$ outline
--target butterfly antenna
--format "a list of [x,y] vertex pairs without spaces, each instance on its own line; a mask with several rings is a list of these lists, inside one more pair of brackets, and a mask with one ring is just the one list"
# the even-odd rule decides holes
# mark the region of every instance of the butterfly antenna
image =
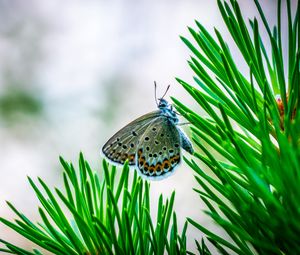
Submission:
[[156,81],[154,81],[155,93],[155,101],[158,107],[157,93],[157,86]]
[[167,93],[170,87],[170,86],[169,84],[165,92],[161,98],[162,100],[164,97]]

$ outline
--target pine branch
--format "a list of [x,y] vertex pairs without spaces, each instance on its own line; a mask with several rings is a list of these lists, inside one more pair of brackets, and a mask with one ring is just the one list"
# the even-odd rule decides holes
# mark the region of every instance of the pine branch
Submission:
[[[272,33],[259,2],[254,0],[264,27],[268,32],[269,42],[263,42],[260,34],[258,21],[256,17],[247,25],[236,0],[218,2],[219,8],[223,19],[236,45],[249,69],[249,76],[242,74],[233,58],[230,50],[219,31],[215,28],[215,37],[208,32],[200,23],[196,22],[197,29],[188,28],[195,41],[194,44],[182,36],[183,41],[193,53],[189,64],[195,74],[194,80],[197,86],[193,86],[177,78],[178,82],[182,85],[209,117],[191,110],[177,99],[173,98],[177,110],[192,123],[193,139],[200,151],[194,154],[198,160],[191,159],[185,159],[187,163],[195,172],[195,177],[202,189],[194,188],[208,207],[207,214],[226,231],[232,242],[230,242],[206,229],[192,219],[187,220],[206,235],[209,241],[223,254],[273,254],[298,254],[300,250],[298,239],[300,228],[299,196],[300,192],[300,157],[299,140],[300,136],[299,91],[299,43],[299,3],[294,17],[292,17],[291,4],[287,0],[288,64],[284,64],[281,33],[281,1],[278,1],[278,22]],[[206,244],[196,243],[201,254],[209,254]],[[203,170],[198,161],[202,161],[214,174],[214,178]],[[265,45],[270,45],[271,53],[267,52]],[[223,160],[216,160],[222,156]]]
[[[1,222],[38,246],[54,254],[90,254],[186,254],[186,224],[181,235],[178,231],[176,214],[173,210],[175,191],[165,203],[162,194],[159,200],[157,212],[157,222],[153,222],[150,210],[150,185],[134,174],[133,179],[129,178],[129,169],[128,164],[124,165],[119,178],[116,177],[117,173],[115,167],[109,167],[105,160],[102,167],[104,178],[100,178],[98,173],[93,172],[81,153],[80,155],[78,172],[72,165],[59,158],[64,169],[64,185],[65,191],[56,188],[54,193],[42,179],[38,178],[39,186],[29,177],[29,181],[42,206],[38,209],[42,222],[35,224],[8,202],[8,206],[15,212],[18,218],[13,223],[1,217]],[[0,240],[7,248],[0,248],[0,251],[15,254],[42,254],[39,250],[27,251],[4,240]]]

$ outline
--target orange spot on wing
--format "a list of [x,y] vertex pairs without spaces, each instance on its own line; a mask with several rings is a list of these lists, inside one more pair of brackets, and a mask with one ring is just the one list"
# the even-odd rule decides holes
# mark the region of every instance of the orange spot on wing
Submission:
[[130,154],[128,158],[130,162],[133,162],[135,159],[135,154],[131,154],[131,156]]
[[142,154],[143,150],[141,149],[140,150],[139,148],[138,153],[139,158]]
[[150,173],[153,173],[155,171],[155,167],[153,166],[151,166],[148,168]]
[[139,165],[141,165],[141,166],[145,164],[145,158],[144,157],[140,157],[139,160]]
[[170,158],[170,162],[172,165],[178,163],[179,163],[180,159],[180,155],[176,155]]
[[157,171],[161,171],[162,167],[161,163],[157,163],[155,167],[155,173]]

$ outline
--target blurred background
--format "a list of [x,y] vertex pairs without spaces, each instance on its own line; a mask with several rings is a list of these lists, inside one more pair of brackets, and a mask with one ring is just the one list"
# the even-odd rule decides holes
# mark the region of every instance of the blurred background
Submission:
[[[131,120],[156,108],[153,81],[157,80],[159,96],[171,84],[168,96],[174,96],[199,112],[192,100],[174,79],[178,77],[192,83],[192,73],[187,64],[190,52],[179,38],[180,34],[190,39],[187,26],[195,27],[194,20],[198,20],[213,34],[213,27],[217,27],[228,41],[230,46],[234,48],[223,23],[215,1],[195,0],[182,1],[176,0],[158,1],[132,1],[76,0],[72,1],[18,0],[0,0],[0,160],[1,164],[0,193],[0,216],[11,219],[15,217],[4,202],[9,200],[35,222],[39,219],[37,210],[38,202],[27,181],[27,175],[35,179],[40,176],[52,187],[62,187],[62,170],[58,160],[59,154],[76,165],[81,150],[94,169],[99,171],[101,163],[100,149],[109,137]],[[161,192],[167,197],[176,189],[175,208],[178,214],[179,223],[182,228],[186,216],[192,217],[208,227],[211,223],[201,210],[205,208],[190,187],[196,186],[192,171],[183,164],[172,177],[159,182],[151,182],[151,194],[154,206]],[[0,225],[0,237],[26,247],[32,247],[31,243],[21,238],[15,233]],[[243,14],[252,18],[256,13],[255,7],[251,0],[240,1]],[[270,21],[275,20],[276,6],[275,1],[263,1]],[[188,231],[188,246],[194,252],[194,238],[201,239],[199,232],[190,227]],[[244,65],[241,57],[233,51],[242,69]]]

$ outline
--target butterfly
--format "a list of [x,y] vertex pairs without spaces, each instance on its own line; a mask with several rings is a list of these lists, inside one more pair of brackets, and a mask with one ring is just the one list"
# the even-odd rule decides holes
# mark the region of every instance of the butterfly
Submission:
[[136,119],[128,124],[111,137],[105,144],[102,149],[103,154],[115,165],[123,165],[127,159],[129,165],[136,168],[141,176],[147,179],[154,180],[162,179],[172,174],[181,161],[181,148],[193,155],[194,150],[191,142],[179,126],[179,120],[177,114],[172,105],[167,102],[164,98],[170,86],[167,89],[162,97],[157,100],[156,93],[156,84],[154,81],[155,87],[155,98],[158,110],[146,114]]

